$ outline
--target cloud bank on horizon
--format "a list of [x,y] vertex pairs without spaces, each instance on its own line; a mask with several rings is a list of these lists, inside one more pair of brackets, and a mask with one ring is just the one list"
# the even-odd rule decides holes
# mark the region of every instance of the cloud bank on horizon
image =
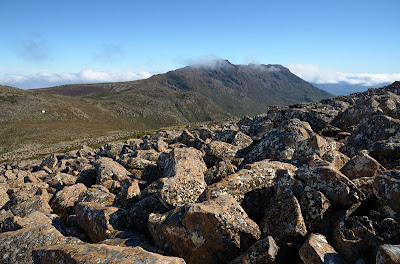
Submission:
[[85,70],[78,73],[70,73],[54,74],[45,72],[25,75],[21,74],[0,74],[0,85],[6,85],[13,86],[24,89],[42,88],[66,84],[79,84],[96,83],[113,82],[130,81],[149,78],[152,74],[148,72],[138,72],[140,73],[118,71],[106,72],[90,70]]
[[375,86],[385,83],[390,83],[400,80],[400,73],[384,74],[376,73],[378,74],[362,73],[346,73],[322,69],[319,65],[314,65],[299,63],[290,63],[288,66],[289,70],[301,78],[311,83],[320,84],[335,84],[344,82],[350,84],[350,85]]
[[[81,84],[94,83],[115,82],[130,81],[149,78],[153,75],[149,72],[110,71],[83,70],[77,73],[64,73],[58,74],[43,72],[31,74],[0,74],[0,85],[6,85],[13,86],[24,89],[42,88],[66,84]],[[384,74],[356,73],[346,73],[322,69],[319,65],[315,65],[299,63],[289,63],[287,66],[292,72],[308,82],[316,84],[331,84],[346,83],[350,85],[359,85],[371,87],[377,87],[400,80],[400,73]],[[195,67],[220,67],[225,61],[214,55],[202,57],[185,61],[185,63]],[[259,64],[250,63],[250,65],[256,68]],[[269,68],[270,71],[274,71],[276,68]],[[114,46],[110,47],[114,50]]]

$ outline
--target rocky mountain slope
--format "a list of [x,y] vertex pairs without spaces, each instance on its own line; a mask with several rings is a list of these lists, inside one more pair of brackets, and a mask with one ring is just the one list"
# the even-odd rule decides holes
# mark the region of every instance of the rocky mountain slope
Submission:
[[400,83],[396,82],[386,87],[314,103],[270,107],[265,114],[244,118],[239,121],[205,125],[195,128],[161,130],[154,134],[138,139],[109,143],[98,149],[86,147],[65,153],[54,153],[43,159],[1,164],[0,172],[0,263],[308,263],[399,263],[400,255]]
[[[42,92],[72,96],[97,96],[106,97],[110,100],[124,101],[128,96],[131,105],[137,104],[135,100],[145,101],[140,107],[146,111],[146,102],[162,101],[164,105],[173,105],[177,108],[176,112],[181,112],[186,121],[207,121],[215,118],[217,114],[240,117],[244,115],[255,115],[266,111],[268,105],[277,105],[292,104],[302,102],[314,102],[331,97],[332,95],[315,87],[293,74],[286,68],[280,65],[235,65],[226,60],[217,60],[204,65],[189,66],[162,74],[156,75],[147,79],[130,82],[107,84],[77,85],[67,85],[37,90]],[[153,106],[150,112],[158,111]],[[136,114],[141,113],[137,110],[133,110]],[[175,102],[174,98],[179,98]]]

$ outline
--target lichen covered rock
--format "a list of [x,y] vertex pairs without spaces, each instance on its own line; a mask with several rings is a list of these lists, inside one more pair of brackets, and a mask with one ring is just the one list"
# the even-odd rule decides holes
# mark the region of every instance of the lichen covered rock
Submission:
[[254,244],[245,252],[229,263],[232,264],[240,264],[245,263],[252,264],[256,264],[275,263],[275,258],[278,252],[279,248],[276,244],[274,240],[270,235],[267,238],[260,240]]
[[277,243],[292,243],[301,241],[307,233],[306,227],[299,202],[291,190],[287,188],[288,189],[282,189],[274,196],[265,210],[265,215],[260,225],[263,237],[272,236]]
[[236,173],[227,176],[220,181],[207,187],[201,197],[201,200],[205,200],[214,198],[220,195],[228,194],[235,198],[238,202],[242,202],[246,194],[247,193],[257,189],[272,187],[274,185],[274,181],[276,177],[276,171],[282,169],[288,169],[292,171],[296,171],[296,167],[290,164],[278,161],[266,160],[247,165],[243,169]]
[[344,174],[350,179],[353,179],[363,177],[374,177],[378,175],[382,171],[386,169],[376,160],[370,156],[366,150],[363,150],[349,160],[340,171]]
[[184,264],[185,260],[178,258],[165,256],[158,254],[149,252],[138,246],[134,247],[124,247],[101,244],[90,244],[68,245],[62,244],[64,245],[57,245],[46,247],[37,248],[33,253],[33,257],[35,263],[50,264],[75,263],[85,263],[89,264],[104,263],[139,264],[143,263],[166,264]]
[[97,203],[82,202],[75,205],[75,210],[78,224],[87,234],[93,242],[98,242],[102,241],[106,239],[115,237],[120,231],[121,226],[124,226],[120,222],[122,218],[126,213],[122,210],[116,207],[109,206],[105,206],[101,204]]
[[149,229],[154,242],[158,246],[166,251],[181,257],[188,263],[227,263],[243,252],[260,238],[260,231],[256,223],[251,220],[237,202],[231,196],[220,196],[215,199],[195,204],[189,204],[171,211],[165,214],[151,214],[149,218]]
[[333,264],[345,264],[345,262],[332,246],[328,242],[325,236],[318,234],[311,234],[305,243],[304,243],[299,252],[300,257],[304,263],[317,264],[322,264],[326,263]]

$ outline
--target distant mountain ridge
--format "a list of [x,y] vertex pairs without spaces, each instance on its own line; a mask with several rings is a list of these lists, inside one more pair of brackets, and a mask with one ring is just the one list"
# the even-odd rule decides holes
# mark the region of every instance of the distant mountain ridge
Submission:
[[340,83],[325,84],[321,84],[313,83],[314,86],[319,88],[332,94],[337,96],[342,95],[349,95],[353,93],[363,92],[366,91],[371,88],[374,88],[386,86],[390,84],[390,82],[384,82],[374,85],[369,85],[367,86],[363,84],[350,84],[346,82],[338,82]]
[[163,74],[155,75],[147,79],[130,82],[76,85],[66,85],[36,90],[48,93],[72,96],[89,96],[104,95],[103,97],[117,98],[123,95],[131,95],[137,93],[145,96],[160,97],[164,94],[183,93],[195,95],[199,98],[205,97],[212,100],[211,104],[230,115],[236,116],[253,115],[266,111],[268,105],[274,105],[293,104],[301,102],[313,102],[332,97],[329,93],[317,88],[293,74],[286,68],[280,65],[235,65],[226,60],[216,60],[209,63],[189,66]]

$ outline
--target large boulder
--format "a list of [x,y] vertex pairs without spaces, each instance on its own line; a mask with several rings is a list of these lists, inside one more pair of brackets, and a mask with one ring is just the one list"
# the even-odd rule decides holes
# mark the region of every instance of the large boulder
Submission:
[[361,150],[365,149],[369,150],[370,146],[373,146],[375,142],[395,140],[400,138],[400,120],[392,118],[388,116],[382,115],[377,115],[375,116],[369,117],[362,119],[356,129],[351,135],[348,139],[343,149],[346,152],[351,156],[358,154]]
[[237,202],[230,196],[220,196],[215,199],[195,204],[189,204],[171,211],[165,214],[151,214],[149,218],[149,229],[154,242],[159,247],[170,253],[184,258],[187,263],[227,263],[239,255],[246,250],[260,238],[260,230],[256,223],[251,220]]
[[164,205],[165,207],[170,208],[186,205],[185,204],[197,201],[198,197],[202,194],[206,187],[204,179],[199,178],[195,178],[188,176],[179,177],[163,178],[158,181],[157,192],[160,200]]
[[279,106],[269,107],[268,113],[267,117],[275,123],[279,123],[283,120],[298,119],[305,122],[309,123],[312,129],[317,132],[321,131],[338,113],[339,111],[338,107],[334,105],[323,103],[301,103],[296,105],[286,106]]
[[25,217],[21,217],[12,215],[12,214],[4,217],[4,219],[0,220],[1,224],[0,229],[0,233],[19,230],[20,229],[28,227],[32,227],[44,225],[51,225],[53,221],[53,220],[44,214],[38,211],[36,211],[32,213]]
[[25,183],[14,188],[10,188],[7,193],[8,193],[10,200],[4,207],[8,210],[12,211],[14,215],[24,217],[35,211],[39,211],[44,213],[48,213],[53,212],[49,204],[50,196],[47,190],[49,186],[43,183]]
[[55,154],[51,154],[49,155],[43,159],[40,165],[40,167],[47,167],[49,169],[54,169],[56,168],[58,163],[58,159],[56,155]]
[[265,215],[260,225],[263,237],[272,236],[278,244],[301,242],[307,233],[306,226],[302,214],[300,204],[290,188],[283,188],[278,191],[265,209]]
[[333,152],[339,149],[339,146],[338,142],[334,141],[333,140],[329,141],[323,137],[316,134],[309,137],[309,138],[298,141],[295,146],[295,151],[293,155],[293,159],[300,159],[306,156],[308,156],[314,154],[314,153],[322,157],[327,153],[329,152]]
[[126,208],[130,207],[130,205],[136,202],[140,194],[140,189],[138,181],[139,180],[127,178],[121,182],[121,189],[118,194],[117,194],[115,199],[114,204],[122,208]]
[[240,148],[231,144],[225,142],[217,141],[213,141],[209,143],[205,149],[206,154],[204,158],[205,161],[209,167],[210,167],[214,166],[217,162],[225,160],[229,160],[233,161],[235,158]]
[[400,246],[398,245],[384,244],[379,247],[377,251],[376,258],[376,264],[399,264],[400,262]]
[[207,170],[205,173],[204,177],[207,184],[209,185],[217,182],[229,175],[234,173],[236,171],[237,167],[233,165],[231,161],[229,160],[225,160],[219,162],[215,165]]
[[183,259],[175,257],[171,257],[149,252],[138,246],[134,247],[124,247],[101,244],[90,244],[68,245],[63,244],[61,245],[57,245],[46,247],[41,247],[33,251],[33,259],[35,263],[48,264],[79,263],[93,264],[102,263],[140,264],[144,263],[155,264],[184,264],[185,262]]
[[302,213],[307,229],[310,233],[314,233],[318,232],[322,234],[329,234],[330,229],[330,225],[332,213],[332,209],[331,205],[329,201],[322,192],[313,189],[308,186],[306,186],[301,194],[299,201],[301,207]]
[[87,190],[86,186],[82,183],[78,183],[70,186],[66,186],[61,190],[56,193],[53,197],[50,203],[51,206],[54,212],[58,214],[62,217],[66,217],[66,216],[74,214],[74,210],[75,202],[77,202],[80,194]]
[[146,159],[141,158],[137,158],[127,157],[128,158],[119,160],[120,164],[122,165],[129,170],[144,170],[147,166],[151,165],[155,165],[156,163],[155,161],[151,161]]
[[331,202],[335,204],[348,205],[352,205],[359,202],[364,199],[365,199],[365,195],[354,185],[354,183],[332,165],[320,165],[322,166],[308,167],[303,167],[296,171],[296,175],[302,180],[309,186],[314,189],[322,192]]
[[343,257],[347,263],[361,263],[361,261],[368,264],[368,260],[374,259],[375,255],[375,250],[379,245],[383,244],[383,240],[376,233],[371,220],[365,216],[355,216],[353,217],[343,217],[335,226],[333,232],[333,239],[335,243],[335,247],[337,250]]
[[363,177],[374,177],[378,175],[382,171],[386,169],[376,160],[370,156],[366,150],[364,150],[359,152],[356,156],[352,157],[341,169],[340,171],[350,179],[353,179]]
[[263,160],[252,164],[245,165],[243,169],[236,173],[227,176],[219,182],[208,186],[202,195],[200,200],[205,200],[214,198],[220,195],[228,194],[235,198],[238,202],[242,202],[246,194],[247,193],[257,189],[272,187],[276,176],[276,171],[286,169],[293,171],[295,171],[296,167],[290,164],[278,161]]
[[125,144],[122,142],[118,142],[114,143],[106,143],[100,151],[99,155],[111,158],[115,158],[119,157],[122,151]]
[[204,178],[204,173],[207,168],[203,160],[201,152],[193,148],[185,148],[181,149],[175,148],[170,153],[164,162],[163,172],[163,176],[168,178],[175,177],[190,176],[196,178]]
[[51,245],[69,243],[71,244],[80,242],[80,240],[73,238],[65,238],[56,228],[51,225],[37,225],[39,226],[28,227],[10,232],[5,232],[0,234],[0,263],[34,263],[32,259],[32,251],[39,247],[47,247]]
[[108,189],[101,185],[92,185],[91,187],[79,194],[78,199],[77,197],[77,202],[93,202],[100,203],[104,205],[112,205],[114,201],[115,197],[115,195],[111,193],[110,193]]
[[241,149],[250,146],[253,142],[253,141],[250,136],[247,135],[239,131],[233,130],[224,130],[217,134],[214,138],[215,141],[219,141],[228,143],[238,147]]
[[8,186],[4,184],[5,185],[1,184],[0,185],[0,210],[5,204],[6,206],[6,203],[10,201],[8,194],[7,195]]
[[129,215],[131,224],[135,226],[137,230],[144,232],[148,230],[148,218],[151,213],[156,213],[161,214],[165,213],[169,210],[161,203],[156,194],[145,198],[140,201],[132,206],[129,210]]
[[97,173],[95,169],[87,169],[78,173],[75,183],[82,183],[88,188],[96,184],[97,178]]
[[95,168],[97,173],[96,184],[101,184],[109,180],[120,181],[126,178],[130,178],[131,174],[121,165],[110,158],[104,157],[103,157],[95,161]]
[[375,178],[373,185],[373,191],[375,195],[383,201],[383,203],[387,205],[400,214],[400,206],[399,202],[400,196],[400,170],[393,170],[387,171],[382,173]]
[[314,133],[310,126],[307,122],[301,121],[297,119],[290,119],[281,123],[278,128],[270,132],[263,137],[260,143],[255,146],[249,153],[247,158],[248,162],[252,162],[261,160],[269,158],[270,159],[291,159],[294,154],[297,142],[303,140],[308,139]]
[[139,149],[135,151],[131,154],[131,157],[136,158],[144,159],[146,160],[153,161],[157,161],[160,156],[161,153],[153,149]]
[[269,119],[268,119],[267,115],[259,115],[254,118],[254,120],[248,120],[248,125],[247,134],[253,138],[251,139],[259,140],[268,133],[274,130],[274,123]]
[[370,117],[374,115],[382,115],[383,111],[380,107],[379,102],[374,98],[364,98],[359,100],[354,106],[348,108],[344,111],[338,114],[334,120],[332,120],[331,124],[340,128],[346,129],[352,126],[356,125],[364,118]]
[[345,262],[332,246],[328,242],[325,236],[318,234],[311,234],[305,243],[304,243],[299,252],[300,257],[304,263],[311,264],[322,264],[326,263],[333,264],[346,264]]
[[270,235],[266,238],[258,241],[254,244],[245,252],[229,263],[232,264],[240,264],[244,263],[251,264],[258,264],[275,263],[275,258],[278,252],[279,248],[276,244],[274,240]]
[[76,182],[77,178],[77,177],[70,174],[64,173],[57,173],[56,175],[50,174],[44,177],[43,176],[43,181],[56,190],[59,190],[66,186],[71,185],[72,185]]
[[376,115],[386,115],[398,118],[398,112],[395,110],[398,110],[400,103],[400,96],[387,90],[385,91],[377,91],[377,90],[373,93],[366,97],[360,97],[353,106],[348,108],[344,111],[339,114],[331,123],[344,129],[358,124],[363,118],[370,117]]
[[189,141],[194,140],[195,138],[195,136],[190,132],[186,129],[184,129],[180,136],[176,139],[176,141],[186,145],[188,145]]
[[78,224],[87,234],[94,243],[99,242],[114,237],[121,232],[122,226],[121,222],[126,213],[125,211],[118,208],[117,207],[107,206],[98,203],[82,202],[75,205],[75,210]]
[[207,168],[204,162],[200,151],[193,148],[181,148],[183,149],[174,148],[169,154],[165,160],[163,166],[164,166],[163,171],[164,178],[161,179],[155,184],[160,201],[167,207],[173,208],[171,207],[181,206],[191,202],[195,202],[200,195],[204,190],[206,186],[206,183],[204,179],[204,174]]

